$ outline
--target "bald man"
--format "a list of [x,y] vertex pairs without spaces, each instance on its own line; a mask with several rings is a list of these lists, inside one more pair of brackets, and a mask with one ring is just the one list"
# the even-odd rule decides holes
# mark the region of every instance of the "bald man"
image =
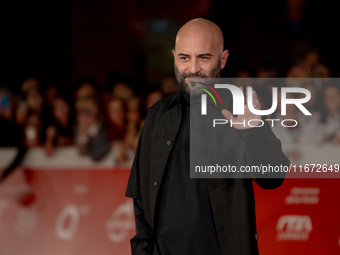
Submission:
[[[180,92],[175,95],[162,99],[149,109],[140,139],[131,172],[125,196],[133,198],[136,224],[136,234],[131,240],[132,254],[169,255],[239,255],[258,254],[253,187],[251,179],[192,179],[189,172],[190,164],[189,159],[190,137],[189,120],[190,98],[200,95],[201,91],[192,81],[196,78],[216,78],[220,76],[220,71],[225,67],[229,52],[223,48],[223,34],[218,26],[210,21],[203,19],[194,19],[185,24],[178,32],[173,52],[176,78],[181,88]],[[243,143],[242,139],[246,133],[247,141],[260,145],[262,150],[268,152],[267,157],[271,157],[271,153],[279,154],[279,160],[285,164],[289,162],[281,151],[279,143],[272,133],[266,134],[256,130],[243,130],[236,144]],[[230,120],[238,121],[256,118],[245,105],[245,114],[236,118],[230,113],[230,109],[224,109],[220,114]],[[282,179],[268,181],[258,180],[258,184],[264,188],[275,188],[282,184]],[[258,154],[258,148],[247,144],[249,149],[240,155],[241,159],[246,154],[253,155],[257,159],[264,156]],[[253,99],[254,104],[259,104],[259,100],[254,92]],[[233,129],[229,132],[239,132]]]
[[188,93],[192,95],[200,94],[200,89],[190,88],[190,85],[189,81],[190,77],[198,77],[202,78],[213,77],[219,77],[221,69],[223,69],[226,63],[229,54],[228,50],[223,50],[224,42],[222,32],[217,25],[207,20],[201,19],[195,19],[185,24],[178,32],[176,37],[175,48],[173,52],[175,63],[175,74],[180,86]]

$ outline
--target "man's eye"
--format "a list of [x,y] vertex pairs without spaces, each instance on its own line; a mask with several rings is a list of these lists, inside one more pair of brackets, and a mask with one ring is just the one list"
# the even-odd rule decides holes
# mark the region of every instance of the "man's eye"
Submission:
[[208,60],[210,58],[207,56],[202,56],[201,59],[204,60]]
[[180,59],[181,60],[188,60],[188,57],[181,56]]

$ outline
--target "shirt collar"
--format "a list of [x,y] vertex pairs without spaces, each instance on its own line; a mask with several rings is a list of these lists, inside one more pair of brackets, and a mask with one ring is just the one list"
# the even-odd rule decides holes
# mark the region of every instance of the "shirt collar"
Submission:
[[183,104],[189,105],[192,104],[196,104],[201,103],[201,98],[200,96],[194,97],[193,98],[186,92],[181,89],[180,91],[175,94],[166,107],[166,110],[168,110],[172,107],[176,105],[181,104],[183,107]]
[[182,104],[184,99],[183,100],[182,90],[181,90],[175,94],[168,104],[166,108],[166,110],[168,110],[172,107],[179,104]]

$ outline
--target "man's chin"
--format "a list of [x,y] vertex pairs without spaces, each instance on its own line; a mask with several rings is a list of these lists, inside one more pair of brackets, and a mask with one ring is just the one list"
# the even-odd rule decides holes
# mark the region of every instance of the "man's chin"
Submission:
[[184,81],[181,86],[184,91],[191,96],[195,96],[200,95],[202,94],[202,90],[200,89],[199,88],[198,84],[196,85],[191,85]]
[[203,91],[199,88],[202,86],[196,85],[194,86],[190,86],[189,89],[190,93],[189,91],[191,97],[197,96],[202,94]]

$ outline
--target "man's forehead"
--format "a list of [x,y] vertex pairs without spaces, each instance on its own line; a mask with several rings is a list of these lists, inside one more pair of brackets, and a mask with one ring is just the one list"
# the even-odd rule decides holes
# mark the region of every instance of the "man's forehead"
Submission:
[[178,55],[180,53],[192,55],[193,54],[197,55],[200,54],[209,54],[214,55],[218,49],[217,45],[212,40],[196,37],[188,37],[176,41],[176,43],[175,50]]

